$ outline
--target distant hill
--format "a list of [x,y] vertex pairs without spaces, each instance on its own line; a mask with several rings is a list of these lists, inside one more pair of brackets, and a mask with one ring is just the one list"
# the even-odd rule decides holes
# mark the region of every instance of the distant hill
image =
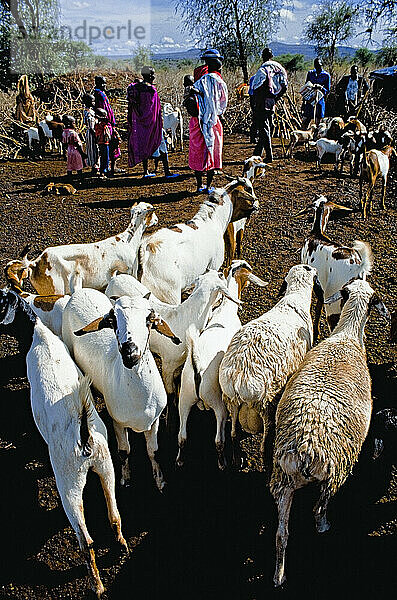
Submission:
[[[316,55],[314,46],[307,44],[290,44],[279,42],[272,42],[270,45],[275,56],[283,54],[303,54],[306,60],[314,59]],[[152,55],[152,60],[172,60],[189,59],[196,60],[199,58],[201,50],[193,48],[185,51],[171,52],[172,51]],[[345,46],[340,46],[338,49],[341,56],[351,56],[355,53],[356,48]]]
[[[285,54],[303,54],[306,60],[310,60],[314,59],[316,55],[314,46],[307,44],[290,44],[279,42],[273,42],[270,45],[275,56]],[[195,61],[199,59],[201,51],[196,48],[192,48],[181,51],[173,52],[171,48],[168,52],[157,53],[152,55],[152,60],[158,61],[165,60],[178,61],[176,60],[189,59]],[[351,56],[355,53],[356,49],[348,46],[339,46],[338,48],[339,52],[342,57]],[[113,59],[131,59],[131,55],[108,55],[108,58]]]

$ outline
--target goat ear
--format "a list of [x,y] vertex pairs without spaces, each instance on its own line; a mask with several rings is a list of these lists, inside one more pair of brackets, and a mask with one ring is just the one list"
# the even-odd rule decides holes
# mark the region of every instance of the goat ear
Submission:
[[155,329],[158,333],[167,337],[176,345],[181,344],[181,340],[174,334],[168,325],[160,316],[161,315],[156,314],[154,310],[151,310],[149,314],[147,319],[147,323],[148,327]]
[[143,296],[144,298],[149,300],[151,293],[150,291]]
[[375,307],[378,311],[380,315],[387,319],[391,318],[390,317],[390,314],[387,308],[384,303],[380,300],[378,296],[374,294],[371,299],[370,304],[371,307]]
[[349,291],[345,283],[345,286],[340,290],[331,296],[327,298],[324,302],[324,304],[331,304],[337,301],[342,300],[346,302],[349,296]]
[[269,282],[266,282],[255,275],[251,272],[250,272],[247,277],[248,281],[260,287],[265,287],[267,286]]
[[313,210],[312,206],[311,205],[301,210],[293,216],[295,217],[295,218],[307,215],[308,214]]
[[95,332],[105,328],[109,328],[114,329],[115,323],[114,312],[112,308],[107,315],[100,317],[84,327],[74,332],[74,335],[79,336],[86,335],[84,334]]
[[287,289],[287,284],[286,280],[283,280],[283,282],[279,290],[277,297],[279,298],[284,295]]

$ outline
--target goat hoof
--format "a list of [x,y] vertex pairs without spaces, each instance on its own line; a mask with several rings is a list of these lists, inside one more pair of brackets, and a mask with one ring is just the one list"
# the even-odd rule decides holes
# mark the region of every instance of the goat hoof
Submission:
[[329,530],[331,526],[329,522],[328,521],[324,521],[326,522],[323,522],[316,524],[316,528],[318,533],[324,533]]
[[123,477],[120,481],[121,486],[125,488],[127,488],[131,486],[131,480],[129,479],[125,479]]

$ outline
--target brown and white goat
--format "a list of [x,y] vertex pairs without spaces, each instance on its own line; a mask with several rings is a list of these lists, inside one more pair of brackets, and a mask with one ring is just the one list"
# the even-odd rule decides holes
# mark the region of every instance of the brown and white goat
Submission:
[[[359,194],[360,202],[363,218],[365,219],[372,208],[373,191],[379,174],[382,179],[382,186],[380,206],[383,211],[385,208],[385,203],[386,187],[390,163],[390,158],[392,154],[396,154],[395,149],[390,145],[386,145],[380,150],[375,149],[368,151],[364,150],[364,156],[361,164],[360,179],[360,190]],[[363,183],[365,178],[369,184],[364,200],[363,197]]]
[[304,142],[306,152],[310,151],[309,150],[309,141],[314,140],[314,135],[317,128],[315,124],[312,124],[308,130],[295,130],[291,132],[290,137],[290,144],[288,148],[287,154],[291,157],[294,149],[296,145],[300,142]]

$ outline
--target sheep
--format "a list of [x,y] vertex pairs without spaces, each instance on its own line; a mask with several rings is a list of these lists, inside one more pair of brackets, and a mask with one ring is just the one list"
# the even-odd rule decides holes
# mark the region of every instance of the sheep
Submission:
[[219,269],[224,259],[224,245],[223,236],[229,223],[250,215],[254,211],[259,209],[259,204],[255,196],[251,182],[247,179],[238,177],[223,188],[215,189],[201,206],[195,216],[185,224],[178,224],[169,229],[163,228],[146,237],[141,245],[139,255],[141,282],[161,300],[173,304],[180,303],[182,291],[207,269]]
[[206,273],[198,277],[193,284],[193,291],[185,301],[180,304],[171,305],[158,300],[155,295],[150,293],[148,289],[131,276],[121,274],[113,277],[105,291],[106,295],[112,299],[125,295],[133,298],[137,296],[146,296],[151,306],[168,324],[181,341],[180,345],[176,345],[155,330],[151,330],[149,342],[151,351],[160,356],[162,364],[162,375],[170,406],[174,403],[176,388],[175,380],[185,361],[187,352],[186,331],[192,323],[200,331],[205,327],[210,317],[210,313],[220,294],[230,299],[234,298],[229,292],[225,282],[219,275],[217,271],[210,270]]
[[[167,144],[171,147],[172,151],[175,151],[177,139],[179,140],[180,146],[180,150],[183,151],[183,119],[181,111],[178,107],[174,109],[170,103],[164,103],[163,108],[163,128],[165,132]],[[179,128],[179,137],[177,138],[177,131]]]
[[[371,273],[373,262],[371,247],[368,243],[357,240],[353,242],[352,247],[342,246],[330,240],[325,234],[325,230],[332,211],[340,211],[341,216],[351,213],[351,209],[327,200],[326,196],[321,196],[308,207],[299,212],[299,216],[314,211],[314,219],[312,229],[301,248],[301,262],[313,266],[317,271],[320,283],[323,289],[325,298],[330,296],[338,291],[342,286],[353,278],[365,279]],[[339,319],[340,311],[340,303],[336,302],[331,305],[326,305],[326,314],[328,326],[332,332]],[[319,324],[323,303],[318,300],[314,322],[314,339],[317,340],[319,331]]]
[[[363,219],[366,219],[367,215],[372,209],[373,190],[379,174],[382,179],[382,186],[380,206],[381,210],[385,210],[385,203],[386,187],[390,162],[390,158],[392,154],[397,154],[395,150],[391,145],[387,145],[380,150],[375,149],[368,151],[364,150],[364,156],[361,163],[360,178],[360,187],[359,196]],[[363,200],[363,184],[365,178],[369,183],[368,190]]]
[[[245,217],[233,222],[228,225],[224,234],[225,254],[225,267],[229,268],[234,257],[241,258],[242,241],[247,220],[247,218]],[[244,160],[242,176],[250,180],[253,185],[255,179],[262,178],[265,176],[265,168],[268,166],[260,156],[254,155]]]
[[[213,312],[205,328],[201,330],[194,323],[189,327],[186,335],[188,347],[187,357],[181,375],[181,386],[179,396],[179,407],[180,425],[178,437],[179,450],[176,462],[178,467],[184,464],[184,450],[187,439],[187,422],[191,408],[200,400],[215,412],[217,427],[215,441],[218,458],[218,467],[223,470],[226,466],[224,454],[225,430],[227,411],[223,401],[218,376],[220,363],[234,333],[242,326],[237,313],[238,305],[225,296],[218,307]],[[250,282],[263,287],[268,285],[252,273],[252,268],[247,262],[240,260],[232,262],[227,281],[229,292],[234,298],[241,298],[242,291]]]
[[316,163],[318,170],[322,171],[321,170],[321,161],[325,153],[335,154],[335,169],[337,169],[340,156],[343,150],[343,146],[337,141],[325,138],[321,138],[316,141],[309,141],[309,145],[316,147],[317,157]]
[[371,381],[366,361],[366,355],[363,339],[365,326],[371,306],[376,306],[385,317],[387,310],[365,280],[354,280],[326,302],[342,297],[345,302],[338,325],[330,336],[308,352],[299,368],[289,381],[277,407],[273,468],[270,489],[278,507],[279,518],[276,539],[276,564],[274,583],[277,588],[285,582],[285,554],[288,538],[288,521],[294,491],[310,483],[320,483],[320,497],[314,508],[314,514],[317,532],[325,532],[330,528],[326,513],[329,500],[344,483],[357,459],[368,431],[372,412]]
[[41,295],[68,294],[82,287],[90,287],[101,290],[105,288],[111,277],[117,270],[123,272],[130,273],[134,271],[138,248],[146,228],[157,224],[158,220],[152,205],[144,202],[132,206],[130,223],[125,231],[117,235],[97,242],[85,244],[72,244],[47,248],[36,259],[29,261],[27,257],[27,247],[21,260],[9,261],[6,266],[7,277],[12,278],[23,289],[23,279],[29,278],[36,291]]
[[169,337],[176,343],[180,343],[163,320],[151,308],[148,299],[123,296],[117,300],[113,306],[105,295],[95,289],[85,288],[74,293],[65,308],[62,326],[62,337],[77,363],[84,373],[90,376],[94,386],[103,396],[109,413],[112,418],[122,465],[121,485],[128,486],[130,482],[128,428],[145,434],[147,450],[152,465],[153,475],[157,486],[160,491],[164,488],[165,482],[155,455],[158,449],[157,436],[160,416],[167,403],[166,392],[154,359],[148,348],[149,333],[152,328]]
[[317,129],[316,125],[312,124],[308,130],[295,130],[291,131],[290,138],[290,144],[287,151],[287,156],[288,154],[291,158],[295,147],[299,142],[303,142],[305,144],[305,148],[308,153],[309,149],[309,141],[314,140],[314,135]]
[[0,319],[1,329],[19,339],[21,351],[26,352],[27,375],[30,385],[30,396],[33,415],[37,427],[48,447],[49,454],[62,504],[69,521],[75,532],[88,569],[91,587],[98,597],[105,591],[96,564],[93,543],[85,522],[83,503],[83,491],[90,468],[99,475],[106,501],[109,520],[119,542],[128,553],[128,548],[121,529],[121,521],[115,498],[115,475],[107,441],[107,431],[93,404],[89,377],[82,378],[64,343],[46,327],[25,302],[12,291],[0,290]]
[[[272,431],[274,410],[277,396],[282,389],[290,375],[297,369],[313,342],[313,328],[310,313],[311,298],[313,286],[321,297],[321,291],[315,269],[307,265],[296,265],[289,270],[282,287],[286,294],[273,308],[258,318],[244,325],[233,336],[220,365],[219,372],[219,381],[226,406],[232,418],[233,463],[237,465],[238,449],[236,435],[236,424],[240,409],[245,405],[239,422],[248,433],[258,433],[263,423],[262,451],[266,470],[269,466],[269,442],[266,447],[267,438]],[[254,424],[252,430],[250,424],[251,420]]]

